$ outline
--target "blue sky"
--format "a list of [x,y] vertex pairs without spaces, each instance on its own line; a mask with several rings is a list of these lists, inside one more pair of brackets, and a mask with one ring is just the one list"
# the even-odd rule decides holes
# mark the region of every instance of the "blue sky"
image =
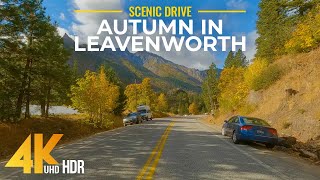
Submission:
[[[247,36],[247,50],[245,53],[250,59],[253,58],[255,51],[255,46],[254,42],[257,37],[256,30],[256,25],[258,6],[259,1],[245,0],[44,0],[44,5],[47,9],[46,11],[49,16],[51,16],[52,20],[57,22],[59,26],[59,30],[62,34],[66,32],[70,35],[85,36],[94,35],[100,24],[102,19],[128,19],[128,7],[131,6],[192,6],[193,11],[192,18],[195,23],[195,32],[201,29],[200,25],[201,19],[211,19],[215,20],[222,19],[224,23],[224,35],[234,35],[238,36],[245,35]],[[180,52],[153,52],[164,57],[167,59],[179,64],[194,68],[203,69],[207,68],[214,61],[219,67],[223,67],[224,60],[228,52],[199,52],[195,53],[184,51]],[[72,11],[76,9],[121,9],[125,11],[125,13],[118,15],[103,14],[77,14]],[[247,13],[241,14],[203,14],[197,13],[197,10],[203,9],[243,9],[247,11]],[[164,21],[169,22],[172,18],[168,18]]]

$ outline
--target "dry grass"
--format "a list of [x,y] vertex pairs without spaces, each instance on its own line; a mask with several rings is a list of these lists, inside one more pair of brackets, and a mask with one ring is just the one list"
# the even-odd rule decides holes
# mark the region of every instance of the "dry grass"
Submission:
[[[275,64],[277,64],[285,69],[284,75],[275,83],[265,90],[257,92],[261,94],[261,97],[256,110],[248,115],[258,117],[268,120],[282,135],[293,136],[302,142],[306,142],[311,139],[314,139],[320,135],[320,111],[319,113],[320,105],[320,79],[319,81],[320,73],[320,48],[309,53],[302,53],[302,54],[286,56],[276,61]],[[287,89],[292,89],[299,92],[293,95],[288,95],[286,92]]]
[[287,129],[293,124],[289,122],[288,122],[284,122],[282,126],[283,129]]
[[[273,62],[283,70],[283,76],[269,87],[266,89],[255,92],[251,92],[245,105],[236,112],[232,113],[221,113],[207,120],[218,125],[222,124],[224,120],[236,115],[245,115],[264,119],[277,129],[281,136],[295,136],[299,141],[304,142],[320,137],[320,79],[320,48],[312,52],[286,56]],[[289,89],[295,90],[297,93],[290,95],[285,91]],[[250,97],[254,97],[254,102],[250,102]]]
[[154,111],[153,113],[152,111],[153,118],[159,118],[170,117],[170,115],[166,113],[162,112]]
[[114,117],[114,122],[112,127],[106,128],[94,128],[91,124],[86,123],[85,119],[86,117],[82,115],[65,115],[61,116],[46,118],[41,118],[37,117],[29,119],[24,120],[19,123],[15,124],[7,123],[0,123],[0,159],[6,158],[14,153],[19,147],[28,135],[36,133],[40,133],[44,135],[44,139],[45,143],[53,134],[64,134],[59,144],[65,143],[92,135],[96,133],[116,128],[123,126],[121,117]]

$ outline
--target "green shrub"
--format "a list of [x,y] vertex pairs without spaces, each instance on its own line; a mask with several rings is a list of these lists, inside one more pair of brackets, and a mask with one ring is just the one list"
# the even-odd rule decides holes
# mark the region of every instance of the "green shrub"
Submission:
[[282,74],[282,70],[278,65],[274,64],[271,64],[261,72],[260,76],[258,76],[254,82],[252,84],[252,89],[256,91],[261,89],[265,89],[269,87],[271,85],[278,80],[279,80],[283,73]]

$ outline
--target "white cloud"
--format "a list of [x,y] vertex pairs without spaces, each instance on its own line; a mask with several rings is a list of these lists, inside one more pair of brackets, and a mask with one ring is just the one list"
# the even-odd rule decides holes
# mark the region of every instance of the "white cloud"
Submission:
[[65,20],[65,14],[64,13],[60,13],[60,18],[61,20]]
[[256,29],[255,31],[249,32],[247,35],[247,48],[246,52],[243,53],[247,56],[248,61],[249,60],[251,60],[255,57],[256,51],[256,45],[255,43],[256,39],[260,36],[257,33]]
[[70,38],[74,39],[74,36],[72,35],[70,35],[69,31],[66,29],[61,27],[57,27],[57,30],[60,36],[63,37],[66,33]]
[[229,0],[226,5],[227,5],[228,8],[233,9],[244,9],[244,10],[248,8],[249,4],[244,0]]
[[[116,19],[120,20],[128,17],[126,13],[117,13],[113,14],[99,13],[74,13],[75,20],[79,23],[75,23],[72,25],[72,29],[75,35],[80,36],[80,39],[84,39],[88,36],[96,35],[98,29],[103,19],[113,20]],[[112,10],[123,9],[122,6],[122,1],[120,0],[92,0],[88,1],[80,0],[73,0],[73,5],[75,9],[80,9],[84,10],[89,9],[89,10],[102,9],[108,9]],[[111,22],[110,24],[112,26],[113,26]],[[121,24],[120,27],[118,28],[121,28]]]
[[68,34],[69,36],[69,31],[66,29],[61,27],[57,27],[58,32],[60,36],[64,36],[64,34]]

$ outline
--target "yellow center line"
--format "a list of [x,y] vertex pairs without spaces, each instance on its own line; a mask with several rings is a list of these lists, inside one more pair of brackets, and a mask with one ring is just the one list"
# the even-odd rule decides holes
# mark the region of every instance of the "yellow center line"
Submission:
[[198,10],[198,13],[246,13],[246,10]]
[[153,150],[147,161],[137,177],[137,179],[142,179],[143,177],[143,176],[148,168],[149,165],[152,161],[154,157],[157,153],[159,148],[163,141],[164,137],[167,133],[169,128],[166,128],[165,132],[164,133],[161,137],[161,138],[158,142],[156,146]]
[[[152,177],[155,171],[157,165],[162,153],[167,138],[171,130],[171,129],[174,124],[172,121],[166,129],[164,133],[161,137],[156,146],[153,150],[147,161],[139,173],[139,175],[135,178],[138,180],[144,179],[143,178],[147,172],[148,168],[150,171],[147,178],[145,179],[152,179]],[[149,166],[152,165],[151,167]],[[149,169],[150,168],[152,169]]]
[[74,10],[75,13],[121,13],[124,11],[120,10]]
[[146,179],[152,179],[152,178],[154,174],[158,163],[160,158],[161,158],[162,153],[165,145],[165,143],[168,137],[168,135],[171,130],[172,126],[170,127],[169,128],[168,133],[165,137],[164,141],[161,146],[157,155],[155,158],[155,159],[148,174]]

